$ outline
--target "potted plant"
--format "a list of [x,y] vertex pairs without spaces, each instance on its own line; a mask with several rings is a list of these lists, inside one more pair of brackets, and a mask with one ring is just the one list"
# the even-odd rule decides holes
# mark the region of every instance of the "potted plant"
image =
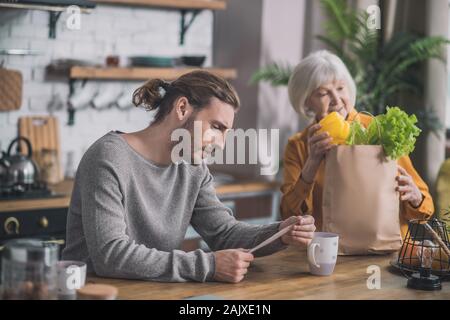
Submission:
[[[422,36],[411,33],[399,33],[384,42],[380,30],[369,28],[367,24],[368,14],[363,10],[357,10],[349,7],[345,0],[320,0],[328,18],[325,24],[325,35],[318,35],[317,38],[324,43],[337,55],[343,60],[354,78],[357,88],[357,109],[367,111],[375,115],[384,113],[387,105],[395,103],[394,99],[398,93],[403,92],[420,95],[423,90],[423,85],[415,71],[417,65],[431,58],[441,59],[442,50],[450,41],[440,36]],[[290,65],[275,62],[256,71],[251,78],[251,82],[267,81],[276,86],[286,86],[293,69]],[[433,112],[415,112],[419,120],[419,127],[433,131],[443,129],[439,119]]]
[[439,217],[443,222],[445,222],[447,230],[447,233],[450,239],[450,205],[448,208],[444,209],[442,209],[440,214]]

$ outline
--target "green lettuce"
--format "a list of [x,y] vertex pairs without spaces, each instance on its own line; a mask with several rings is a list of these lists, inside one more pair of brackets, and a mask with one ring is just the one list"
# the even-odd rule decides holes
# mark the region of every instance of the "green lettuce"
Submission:
[[415,115],[409,115],[403,111],[398,107],[387,107],[386,113],[377,116],[372,120],[367,129],[358,121],[353,121],[350,126],[350,133],[345,144],[350,145],[382,145],[387,156],[391,159],[396,160],[404,156],[408,155],[414,150],[416,139],[419,135],[421,131],[416,125],[417,119]]
[[350,123],[350,133],[346,141],[346,144],[351,145],[363,145],[367,144],[367,135],[366,128],[358,121],[354,121]]

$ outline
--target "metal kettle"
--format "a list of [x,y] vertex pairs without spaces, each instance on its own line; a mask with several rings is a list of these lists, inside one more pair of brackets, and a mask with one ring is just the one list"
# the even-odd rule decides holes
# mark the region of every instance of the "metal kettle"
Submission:
[[4,151],[1,151],[0,164],[0,188],[8,186],[8,175],[9,167],[10,165],[8,160],[6,159],[7,155]]
[[[23,137],[18,137],[11,142],[8,148],[6,160],[9,162],[7,184],[10,185],[30,185],[39,181],[39,170],[36,164],[32,159],[32,147],[30,142],[27,138]],[[26,145],[28,150],[27,156],[17,153],[12,155],[12,150],[14,145],[20,141],[24,141]]]

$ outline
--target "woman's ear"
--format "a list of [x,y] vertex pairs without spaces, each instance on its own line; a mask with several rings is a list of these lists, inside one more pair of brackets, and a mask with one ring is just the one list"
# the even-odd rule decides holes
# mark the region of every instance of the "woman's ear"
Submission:
[[315,113],[310,106],[310,98],[308,97],[305,101],[304,106],[303,104],[303,109],[305,114],[307,117],[311,117],[311,115],[315,116]]
[[175,102],[175,110],[178,120],[183,121],[190,117],[189,116],[192,112],[193,108],[192,107],[189,103],[187,98],[185,97],[179,97]]

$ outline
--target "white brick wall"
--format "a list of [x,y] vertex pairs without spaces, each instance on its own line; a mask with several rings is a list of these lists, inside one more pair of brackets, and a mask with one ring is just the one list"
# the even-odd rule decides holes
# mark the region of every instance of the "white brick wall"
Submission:
[[[103,63],[107,55],[113,54],[121,56],[121,65],[126,64],[126,57],[132,55],[167,55],[176,56],[184,54],[205,54],[207,57],[205,65],[211,66],[213,15],[210,11],[203,11],[196,19],[185,37],[185,46],[179,46],[180,13],[176,11],[172,11],[133,7],[121,7],[100,5],[90,14],[83,14],[81,18],[81,30],[69,30],[66,26],[67,14],[63,12],[57,24],[56,39],[49,39],[48,13],[43,11],[7,9],[0,10],[0,49],[24,48],[44,52],[39,56],[0,56],[0,63],[3,59],[7,68],[19,70],[23,73],[23,101],[20,111],[0,112],[0,149],[5,150],[10,142],[17,134],[17,123],[20,116],[49,114],[48,105],[56,95],[63,101],[63,109],[52,112],[59,118],[63,167],[65,167],[68,152],[74,152],[76,166],[88,147],[97,139],[111,130],[132,131],[139,130],[147,126],[151,119],[151,115],[140,109],[119,110],[115,108],[101,111],[92,109],[78,111],[75,116],[75,125],[67,126],[68,115],[66,111],[69,89],[67,81],[46,81],[45,76],[45,68],[53,59],[66,58],[89,60]],[[140,82],[120,82],[122,86],[137,87]]]

